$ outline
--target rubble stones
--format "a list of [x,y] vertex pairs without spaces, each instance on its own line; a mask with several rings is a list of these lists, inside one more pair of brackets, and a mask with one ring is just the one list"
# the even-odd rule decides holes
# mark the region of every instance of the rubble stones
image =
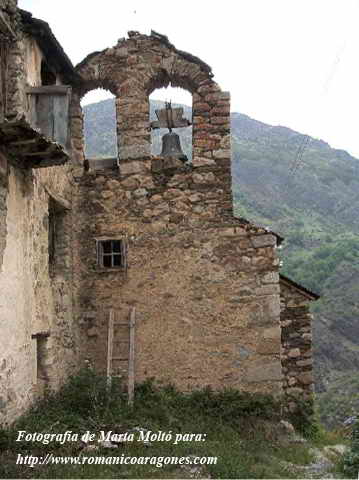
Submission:
[[264,234],[266,235],[259,235],[252,238],[252,243],[255,248],[259,248],[268,246],[272,246],[276,245],[276,238],[274,235],[268,234]]
[[140,173],[144,171],[144,165],[140,162],[132,161],[130,162],[121,162],[119,166],[120,173],[123,175],[127,175],[136,173]]
[[301,353],[299,348],[294,348],[290,350],[287,355],[288,355],[288,357],[292,358],[296,358],[301,356]]
[[308,303],[304,302],[303,296],[295,289],[284,283],[281,284],[281,316],[282,338],[282,364],[285,375],[283,386],[285,394],[287,398],[287,409],[294,412],[297,408],[296,397],[303,398],[308,398],[312,401],[313,376],[312,367],[312,358],[311,315],[309,312]]
[[255,365],[249,367],[246,372],[245,381],[249,383],[255,382],[256,383],[266,381],[282,381],[282,372],[280,366],[277,362],[269,362],[265,364]]
[[193,166],[196,167],[209,166],[214,165],[216,164],[215,160],[203,157],[194,157],[193,161],[192,162]]

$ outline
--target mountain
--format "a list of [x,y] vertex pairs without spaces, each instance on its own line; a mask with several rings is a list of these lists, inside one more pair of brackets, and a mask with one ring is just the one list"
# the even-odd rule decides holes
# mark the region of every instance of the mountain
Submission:
[[[233,113],[231,117],[232,133],[232,167],[234,206],[236,214],[278,232],[286,238],[281,254],[283,265],[283,273],[321,295],[321,299],[312,306],[313,314],[316,389],[320,392],[327,388],[328,383],[340,383],[340,378],[359,369],[359,227],[359,160],[342,150],[333,149],[324,141],[312,138],[282,126],[271,126],[239,113]],[[115,139],[115,114],[114,101],[110,99],[84,107],[87,156],[112,156],[116,154]],[[191,158],[191,127],[179,131],[184,151]],[[152,134],[153,151],[159,154],[161,130]],[[154,109],[163,106],[163,102],[155,101],[151,103],[151,115],[154,119]],[[191,108],[184,106],[185,116],[191,118]]]

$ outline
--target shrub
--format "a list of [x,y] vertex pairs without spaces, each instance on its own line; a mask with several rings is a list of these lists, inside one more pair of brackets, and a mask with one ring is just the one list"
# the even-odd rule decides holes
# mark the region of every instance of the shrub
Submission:
[[323,433],[323,428],[318,418],[318,414],[314,410],[313,399],[303,400],[297,397],[296,396],[295,401],[297,408],[294,412],[289,415],[289,419],[297,431],[301,433],[304,437],[314,441],[318,441]]
[[344,473],[352,478],[357,478],[359,470],[359,421],[357,421],[353,429],[351,441],[351,445],[349,451],[344,455],[343,462],[343,469]]

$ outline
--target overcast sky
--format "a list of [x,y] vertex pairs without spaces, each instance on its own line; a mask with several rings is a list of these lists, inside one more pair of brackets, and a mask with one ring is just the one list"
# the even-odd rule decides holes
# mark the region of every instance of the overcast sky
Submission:
[[[231,91],[232,111],[244,113],[258,120],[274,125],[283,125],[326,141],[333,147],[344,149],[359,157],[359,0],[184,0],[179,1],[159,0],[61,0],[19,0],[19,6],[32,12],[34,16],[47,21],[73,63],[77,65],[88,53],[115,45],[118,39],[127,35],[129,29],[149,34],[151,29],[167,35],[174,45],[199,57],[212,67],[216,80],[223,90]],[[152,97],[190,103],[190,95],[176,95],[155,91]],[[102,98],[94,94],[85,99],[88,103]]]

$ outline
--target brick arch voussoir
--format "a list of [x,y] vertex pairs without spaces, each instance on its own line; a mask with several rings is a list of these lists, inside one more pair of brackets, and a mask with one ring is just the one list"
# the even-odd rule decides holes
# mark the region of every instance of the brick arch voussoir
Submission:
[[159,64],[151,64],[146,73],[148,76],[145,80],[145,88],[149,96],[155,89],[161,88],[165,88],[169,86],[178,87],[182,88],[192,94],[196,93],[201,83],[211,80],[211,74],[203,70],[199,64],[190,61],[183,58],[177,54],[173,54],[168,56],[164,56]]
[[191,75],[191,72],[167,72],[164,68],[158,71],[145,82],[144,87],[149,96],[154,90],[161,88],[166,88],[169,86],[182,88],[192,94],[196,93],[202,82],[209,79],[204,72],[197,72],[196,71],[197,75]]
[[81,93],[81,98],[87,93],[98,88],[105,89],[115,96],[117,96],[119,85],[122,82],[119,74],[116,70],[116,64],[112,64],[106,56],[104,56],[104,52],[101,52],[96,55],[92,54],[85,58],[76,68],[76,70],[83,79],[78,88]]
[[118,95],[119,87],[119,83],[118,83],[112,79],[104,78],[91,78],[87,79],[84,79],[78,91],[80,98],[80,100],[89,92],[100,88],[110,92],[110,93],[116,97]]

